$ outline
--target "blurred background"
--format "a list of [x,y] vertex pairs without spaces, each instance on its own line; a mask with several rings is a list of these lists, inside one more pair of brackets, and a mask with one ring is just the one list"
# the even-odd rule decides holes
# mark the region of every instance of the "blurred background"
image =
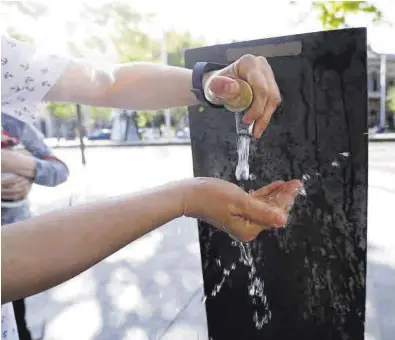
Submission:
[[[368,74],[369,104],[368,117],[370,132],[375,133],[395,132],[394,118],[395,104],[395,42],[393,38],[395,18],[395,5],[392,1],[314,2],[299,2],[277,1],[269,5],[264,2],[251,0],[243,1],[243,6],[230,5],[227,1],[214,1],[201,0],[198,5],[191,6],[187,1],[171,0],[164,2],[157,0],[136,0],[132,1],[81,1],[68,3],[47,1],[21,1],[3,2],[1,9],[4,28],[10,35],[20,40],[33,42],[54,53],[86,58],[98,63],[110,63],[140,61],[150,61],[177,66],[183,66],[183,53],[185,49],[207,45],[328,29],[363,26],[368,27]],[[76,140],[80,131],[87,140],[135,141],[179,138],[189,139],[188,119],[185,108],[147,112],[87,107],[81,107],[81,122],[79,122],[75,105],[55,103],[49,103],[42,107],[41,117],[37,124],[46,138],[62,142]]]
[[[392,340],[395,333],[395,239],[392,210],[395,199],[395,129],[394,125],[395,95],[395,1],[363,1],[311,2],[245,0],[241,2],[202,0],[195,2],[176,0],[136,0],[130,1],[13,1],[0,3],[0,23],[3,31],[20,40],[32,42],[54,53],[88,59],[98,64],[139,61],[150,61],[183,67],[183,53],[185,49],[201,46],[346,27],[368,27],[368,70],[369,174],[369,231],[366,339]],[[207,335],[198,238],[194,220],[183,218],[168,224],[127,247],[69,282],[29,299],[27,305],[27,320],[36,339],[207,339]],[[56,188],[34,187],[29,197],[34,215],[49,211],[144,189],[172,180],[193,176],[188,123],[187,108],[149,112],[88,107],[51,102],[42,106],[37,126],[45,136],[47,144],[55,149],[55,154],[70,167],[70,177],[67,183]]]

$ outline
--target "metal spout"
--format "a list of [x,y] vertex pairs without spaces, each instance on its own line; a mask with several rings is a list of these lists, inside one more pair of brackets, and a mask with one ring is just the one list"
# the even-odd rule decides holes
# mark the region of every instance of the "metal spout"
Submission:
[[237,135],[246,135],[252,137],[253,135],[253,131],[254,123],[249,124],[245,124],[243,121],[244,112],[236,112],[235,115],[236,131]]
[[240,94],[235,98],[229,101],[224,105],[226,109],[235,113],[236,127],[236,131],[238,135],[247,135],[252,137],[254,123],[250,124],[244,124],[242,119],[245,112],[250,106],[253,100],[253,92],[249,84],[245,81],[240,79],[236,79],[240,86]]

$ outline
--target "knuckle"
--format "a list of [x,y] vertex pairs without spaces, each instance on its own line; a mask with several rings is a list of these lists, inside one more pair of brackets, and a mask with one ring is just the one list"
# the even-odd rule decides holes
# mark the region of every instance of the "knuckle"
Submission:
[[268,62],[266,58],[262,56],[259,56],[258,58],[259,62],[260,62],[265,65],[268,65]]
[[269,87],[267,83],[268,82],[261,82],[259,85],[259,86],[256,90],[257,93],[256,94],[260,96],[267,96],[269,92]]
[[246,54],[241,57],[242,60],[251,61],[255,59],[256,57],[254,55],[250,54]]
[[270,99],[270,104],[275,107],[278,107],[281,103],[282,99],[281,101],[281,96],[276,94],[274,95],[272,95]]

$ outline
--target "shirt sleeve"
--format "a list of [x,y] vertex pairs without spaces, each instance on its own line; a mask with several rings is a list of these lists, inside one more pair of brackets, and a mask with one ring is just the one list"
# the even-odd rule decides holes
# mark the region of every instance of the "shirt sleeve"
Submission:
[[69,62],[66,58],[40,53],[33,45],[27,43],[23,43],[2,34],[1,41],[1,98],[2,110],[23,120],[30,122],[37,116],[38,106],[47,93],[56,82],[67,66]]
[[36,159],[36,167],[34,183],[40,185],[53,187],[63,183],[68,179],[69,173],[67,165],[53,155],[51,150],[45,143],[43,135],[33,126],[29,124],[25,124],[24,130],[22,135],[21,142],[24,146]]

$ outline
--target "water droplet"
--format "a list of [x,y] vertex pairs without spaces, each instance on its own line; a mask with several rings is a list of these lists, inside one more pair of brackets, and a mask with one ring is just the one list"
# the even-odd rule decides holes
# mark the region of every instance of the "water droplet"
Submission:
[[331,165],[334,167],[340,167],[340,165],[337,161],[333,161]]
[[225,269],[224,269],[223,273],[225,276],[229,276],[230,272],[229,270]]
[[350,155],[350,153],[348,152],[342,152],[344,153],[340,153],[338,154],[344,157],[349,157]]
[[252,181],[257,179],[257,176],[254,174],[250,174],[250,180]]
[[236,264],[234,263],[231,264],[231,268],[233,271],[236,267]]
[[221,261],[218,257],[216,260],[216,262],[217,266],[221,267]]
[[262,329],[263,325],[266,324],[269,320],[271,316],[270,311],[266,314],[261,317],[258,316],[258,312],[256,311],[255,311],[253,316],[253,320],[257,329]]
[[308,174],[304,174],[302,177],[303,181],[307,181],[312,177]]
[[306,190],[303,186],[299,188],[297,192],[298,195],[307,196],[307,194]]

